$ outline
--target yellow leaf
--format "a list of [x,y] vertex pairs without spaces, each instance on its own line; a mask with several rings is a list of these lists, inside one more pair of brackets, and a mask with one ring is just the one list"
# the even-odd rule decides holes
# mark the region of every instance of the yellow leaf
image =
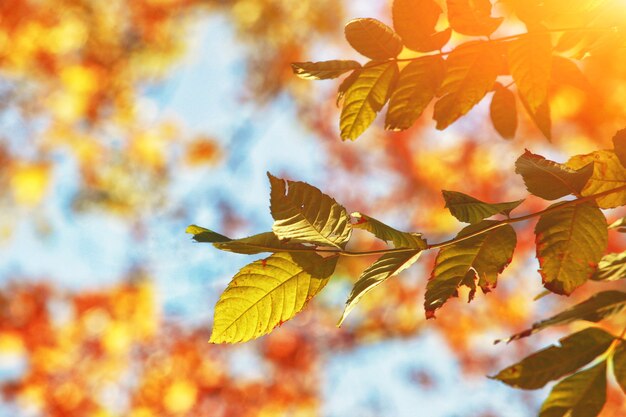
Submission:
[[[578,169],[590,163],[594,163],[594,168],[593,173],[581,193],[584,196],[595,194],[617,188],[626,185],[626,170],[621,164],[615,153],[611,150],[600,150],[584,155],[578,155],[571,158],[566,164],[569,168]],[[598,205],[602,208],[613,208],[626,205],[626,190],[600,197],[596,200]]]
[[307,302],[322,290],[334,270],[337,258],[335,257],[325,259],[316,254],[291,254],[282,252],[274,254],[268,258],[256,261],[244,267],[237,273],[220,298],[215,308],[213,332],[210,339],[210,343],[234,343],[247,341],[271,332],[275,327],[292,318],[303,309]]
[[346,91],[340,119],[341,136],[343,140],[349,139],[354,140],[366,130],[371,124],[390,96],[390,87],[394,84],[398,74],[398,68],[396,62],[380,63],[373,62],[358,73],[358,77]]
[[552,50],[550,35],[544,32],[538,33],[528,33],[510,42],[508,46],[508,61],[511,74],[518,88],[519,92],[525,99],[530,109],[534,114],[547,98],[548,86],[551,74]]
[[442,130],[465,114],[480,101],[493,86],[498,74],[500,58],[487,42],[471,42],[459,46],[452,52],[447,60],[447,72],[438,94],[443,97],[435,104],[434,118],[437,122],[437,129]]

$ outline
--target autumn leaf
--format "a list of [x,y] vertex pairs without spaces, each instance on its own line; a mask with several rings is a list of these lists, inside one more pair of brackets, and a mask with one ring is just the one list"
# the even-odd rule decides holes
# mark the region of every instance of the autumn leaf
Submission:
[[527,113],[531,119],[535,124],[546,139],[551,140],[552,138],[552,129],[551,110],[549,100],[547,99],[534,111],[532,110],[524,97],[520,95],[520,99]]
[[434,97],[444,77],[445,71],[445,61],[439,56],[424,56],[411,62],[401,71],[395,88],[391,96],[385,123],[385,128],[389,130],[405,130],[413,125]]
[[591,279],[598,281],[611,281],[620,280],[626,278],[626,251],[619,253],[612,253],[604,255],[598,264],[598,266]]
[[592,163],[580,164],[575,168],[570,166],[570,164],[564,165],[548,160],[542,156],[534,154],[527,150],[518,158],[515,164],[515,172],[522,176],[527,189],[530,193],[547,200],[554,200],[570,194],[579,194],[584,188],[592,174],[594,168]]
[[410,49],[421,52],[427,52],[440,49],[447,43],[452,32],[448,29],[440,32],[435,32],[435,27],[442,11],[441,7],[433,0],[394,0],[392,9],[393,23],[395,29],[402,39],[402,42]]
[[338,88],[337,94],[336,105],[339,106],[343,99],[344,99],[345,95],[348,90],[354,83],[358,78],[360,74],[360,69],[355,70],[347,77],[341,82]]
[[373,264],[364,271],[354,286],[347,300],[345,309],[341,318],[338,323],[339,327],[351,311],[364,295],[393,276],[397,275],[417,261],[421,253],[421,249],[416,250],[387,253],[382,256]]
[[[612,290],[610,291],[605,291],[595,294],[588,299],[553,316],[533,324],[531,328],[505,339],[506,343],[522,338],[527,337],[548,327],[567,324],[578,320],[582,320],[592,322],[598,322],[606,318],[619,313],[626,307],[626,293]],[[501,342],[501,340],[497,340],[495,343]]]
[[492,6],[490,0],[447,0],[448,18],[452,29],[459,33],[474,36],[486,36],[491,34],[499,27],[503,20],[503,17],[495,18],[491,17],[491,12]]
[[343,140],[355,140],[369,127],[390,96],[392,87],[396,82],[398,75],[398,68],[396,62],[380,63],[372,62],[359,72],[358,78],[349,86],[345,93],[343,106],[340,117],[341,136]]
[[274,220],[273,231],[279,239],[291,239],[298,241],[317,244],[323,246],[333,246],[339,248],[343,248],[351,236],[351,227],[348,215],[344,207],[339,204],[333,199],[316,188],[303,182],[287,181],[275,177],[268,173],[271,186],[271,194],[270,203],[271,213]]
[[532,32],[523,35],[511,41],[508,45],[508,58],[509,68],[519,92],[524,98],[531,112],[536,113],[538,109],[547,99],[548,85],[551,77],[552,47],[549,33],[544,32]]
[[[586,165],[593,163],[593,172],[585,186],[581,191],[582,196],[587,196],[616,189],[620,187],[626,186],[626,170],[619,160],[615,152],[608,150],[600,150],[584,155],[578,155],[571,158],[567,161],[566,165],[573,169],[579,169]],[[602,208],[615,208],[626,204],[626,189],[596,199],[598,205]]]
[[474,224],[479,222],[484,219],[492,216],[496,214],[502,214],[508,216],[512,210],[521,204],[525,200],[520,200],[502,203],[485,203],[475,198],[459,192],[453,191],[441,190],[446,203],[445,207],[450,210],[451,214],[459,220],[463,222]]
[[[564,206],[541,215],[535,229],[537,251],[542,279],[545,287],[554,293],[568,295],[578,287],[591,278],[604,252],[608,242],[608,236],[606,219],[599,208],[595,204],[589,203]],[[550,207],[559,207],[558,203]]]
[[390,28],[378,20],[371,18],[358,18],[351,21],[345,26],[345,36],[350,45],[358,52],[367,57],[376,60],[383,60],[396,57],[402,49],[402,42],[399,36]]
[[576,63],[569,59],[556,55],[552,55],[551,76],[551,83],[569,85],[577,88],[583,91],[591,91],[592,89],[589,82]]
[[606,360],[586,370],[577,373],[567,378],[555,385],[550,394],[542,406],[539,415],[541,417],[588,416],[591,417],[598,415],[602,409],[606,401]]
[[287,241],[282,241],[272,232],[266,232],[239,239],[230,239],[204,228],[193,225],[187,228],[187,233],[194,234],[193,239],[199,242],[207,242],[212,243],[217,249],[242,254],[255,254],[267,252],[280,252],[292,250],[297,251],[303,251],[310,249],[301,244]]
[[612,140],[614,145],[614,151],[621,164],[623,168],[626,168],[626,129],[622,129],[615,134]]
[[437,122],[437,129],[442,130],[462,116],[482,100],[482,99],[493,86],[498,74],[500,58],[494,52],[490,44],[486,42],[469,42],[458,47],[451,52],[446,62],[447,68],[444,80],[438,92],[441,98],[435,105],[434,118]]
[[506,139],[514,138],[518,123],[515,95],[509,89],[504,87],[500,84],[496,83],[495,91],[493,95],[490,107],[490,116],[494,127],[501,136]]
[[[235,276],[221,296],[215,308],[213,332],[210,339],[210,343],[235,343],[247,341],[271,332],[275,327],[292,318],[303,309],[307,302],[322,290],[335,268],[337,257],[325,258],[313,253],[303,254],[276,253],[267,258],[256,261],[242,268]],[[300,266],[307,263],[308,267]]]
[[[471,288],[474,282],[478,278],[478,285],[485,293],[496,286],[498,274],[510,263],[516,244],[516,235],[514,230],[510,225],[506,224],[472,237],[441,248],[435,261],[435,265],[430,278],[427,284],[424,305],[427,317],[432,317],[435,310],[441,307],[447,300],[455,295],[459,286],[464,283],[468,283]],[[458,233],[457,238],[470,235],[493,227],[499,223],[491,220],[465,227]]]
[[560,346],[551,346],[534,353],[519,362],[504,369],[491,378],[499,380],[515,388],[530,389],[539,389],[549,382],[558,379],[575,371],[589,363],[608,349],[614,339],[612,335],[599,328],[591,327],[565,337],[559,340]]
[[358,62],[349,60],[330,60],[332,61],[314,62],[297,62],[291,64],[294,74],[303,79],[310,80],[319,80],[336,78],[347,72],[361,68],[361,66]]
[[353,228],[357,228],[365,230],[371,233],[376,237],[386,242],[392,241],[395,248],[403,248],[426,249],[427,245],[426,241],[421,237],[421,234],[417,233],[402,232],[387,225],[369,216],[358,212],[355,212],[350,215],[357,221],[353,224]]
[[612,223],[607,227],[610,229],[614,229],[621,233],[626,233],[626,216],[622,218],[617,220]]
[[626,344],[622,341],[615,350],[612,358],[613,366],[613,372],[616,380],[624,393],[626,393]]
[[218,233],[202,227],[195,225],[191,225],[187,227],[185,232],[193,235],[193,239],[198,242],[205,242],[210,243],[231,241],[232,239]]

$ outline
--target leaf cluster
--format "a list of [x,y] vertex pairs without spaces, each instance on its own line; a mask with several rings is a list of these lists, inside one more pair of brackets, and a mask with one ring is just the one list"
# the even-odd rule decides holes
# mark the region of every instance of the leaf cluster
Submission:
[[[501,27],[505,17],[492,17],[492,6],[489,0],[447,0],[445,12],[436,0],[394,0],[392,10],[393,28],[373,18],[356,18],[345,25],[345,38],[352,48],[370,60],[363,64],[353,60],[334,60],[318,62],[297,62],[292,64],[293,72],[301,78],[311,80],[333,79],[349,73],[339,86],[337,103],[342,102],[340,121],[341,139],[354,141],[368,128],[386,104],[385,128],[389,130],[405,130],[412,126],[430,104],[434,102],[433,116],[437,129],[443,130],[466,114],[487,96],[491,94],[490,117],[495,130],[504,138],[514,138],[518,124],[518,101],[545,137],[551,138],[550,86],[568,84],[584,91],[589,91],[589,84],[575,61],[623,44],[624,23],[606,17],[615,6],[614,1],[579,1],[566,5],[535,0],[524,1],[510,0],[502,2],[509,11],[507,18],[523,20],[527,32],[495,38],[490,36]],[[555,29],[548,26],[553,21],[574,22],[576,26]],[[450,45],[453,33],[463,41]]]

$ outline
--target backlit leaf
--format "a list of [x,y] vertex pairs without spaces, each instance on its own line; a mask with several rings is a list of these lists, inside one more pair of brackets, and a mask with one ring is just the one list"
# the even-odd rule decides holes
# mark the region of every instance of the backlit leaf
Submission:
[[542,406],[539,417],[594,417],[598,415],[602,409],[606,401],[606,361],[602,361],[598,365],[570,376],[562,381],[555,385],[550,394]]
[[595,272],[591,279],[599,281],[613,281],[626,278],[626,251],[619,253],[610,253],[602,257]]
[[193,235],[193,239],[199,242],[205,242],[209,243],[222,242],[230,241],[231,239],[225,236],[205,228],[195,225],[191,225],[187,227],[185,232]]
[[396,82],[398,75],[398,68],[396,62],[380,63],[371,63],[360,71],[357,79],[350,85],[345,94],[343,106],[340,117],[341,136],[343,140],[354,140],[369,127],[390,96],[392,87]]
[[486,203],[468,195],[454,191],[441,190],[446,203],[445,207],[449,209],[452,215],[462,222],[471,223],[477,223],[484,219],[492,216],[496,214],[503,214],[508,216],[511,211],[521,204],[525,200],[520,200],[502,203]]
[[520,99],[529,116],[547,140],[551,140],[552,136],[552,129],[551,112],[549,100],[544,101],[535,111],[532,110],[527,102],[524,97],[520,95]]
[[231,239],[209,230],[195,225],[190,225],[185,232],[194,234],[193,239],[199,242],[206,242],[213,243],[213,246],[221,250],[242,254],[255,254],[267,252],[279,252],[291,250],[298,251],[306,251],[311,249],[301,244],[287,241],[287,240],[282,241],[272,232],[266,232],[239,239]]
[[542,280],[546,289],[558,294],[568,295],[578,287],[590,279],[607,246],[608,240],[607,224],[604,215],[596,205],[591,203],[584,203],[561,207],[555,210],[542,214],[535,228],[537,252]]
[[543,32],[537,32],[535,33],[527,33],[511,41],[508,45],[508,58],[509,68],[519,92],[525,99],[531,111],[535,112],[547,99],[548,86],[551,74],[552,52],[552,47],[549,33]]
[[[567,324],[578,320],[582,320],[592,322],[598,322],[607,317],[620,313],[626,306],[626,293],[612,290],[596,293],[588,299],[565,310],[547,319],[534,323],[531,328],[516,334],[505,340],[507,343],[511,341],[527,337],[546,328],[551,326]],[[498,339],[496,343],[501,342]]]
[[394,0],[392,9],[393,23],[395,29],[402,39],[403,43],[410,49],[421,52],[426,52],[441,49],[448,41],[452,32],[447,29],[441,32],[435,32],[435,27],[442,11],[441,7],[434,0]]
[[614,151],[617,157],[621,163],[622,167],[626,167],[626,129],[622,129],[615,134],[612,140],[614,145]]
[[[438,253],[432,273],[427,285],[424,306],[428,317],[433,317],[435,310],[439,308],[450,298],[456,295],[458,287],[463,284],[467,285],[474,290],[474,281],[478,278],[478,285],[485,293],[497,285],[497,275],[510,263],[516,244],[516,235],[514,229],[507,224],[489,231],[442,248]],[[456,237],[462,237],[489,228],[499,223],[495,221],[483,221],[483,222],[465,227]]]
[[[593,173],[581,192],[583,196],[591,195],[615,189],[619,187],[626,186],[626,170],[620,162],[615,152],[608,150],[600,150],[584,155],[578,155],[571,158],[566,164],[569,168],[578,169],[585,165],[593,163]],[[622,190],[596,199],[598,205],[602,208],[613,208],[626,205],[626,190]]]
[[336,105],[339,106],[349,88],[351,87],[358,78],[360,74],[360,69],[356,69],[352,73],[341,82],[338,88],[337,94]]
[[301,78],[309,80],[319,80],[336,78],[347,72],[360,68],[361,66],[358,62],[349,60],[330,60],[332,61],[312,62],[297,62],[291,64],[294,74]]
[[427,245],[426,241],[421,236],[419,233],[412,233],[399,231],[373,218],[358,212],[355,212],[350,215],[357,220],[353,225],[354,228],[358,228],[366,230],[378,238],[386,242],[392,241],[395,248],[405,248],[426,249]]
[[615,229],[619,232],[622,233],[626,233],[626,217],[619,219],[612,223],[607,227],[610,229]]
[[[242,268],[235,276],[221,296],[215,308],[213,331],[210,339],[210,343],[235,343],[247,341],[271,332],[275,327],[292,318],[326,285],[335,268],[337,257],[323,258],[316,254],[300,254],[276,253],[265,259],[256,261]],[[303,263],[309,263],[310,267],[302,267]]]
[[589,163],[583,164],[576,168],[548,160],[542,156],[534,154],[527,150],[518,158],[515,164],[515,172],[522,176],[527,189],[532,194],[547,200],[554,200],[570,194],[578,194],[582,191],[593,172],[593,164]]
[[333,246],[339,248],[343,248],[351,236],[351,227],[348,215],[344,207],[337,203],[334,199],[323,193],[317,188],[303,182],[287,181],[275,177],[268,173],[271,186],[271,198],[270,205],[271,213],[274,220],[273,231],[279,239],[289,239],[326,246]]
[[342,316],[338,324],[339,327],[351,311],[363,296],[374,288],[390,278],[398,274],[415,263],[421,254],[421,250],[408,251],[384,254],[373,264],[364,271],[354,286],[349,296]]
[[444,80],[437,95],[444,96],[436,103],[433,116],[437,123],[437,129],[442,130],[465,114],[480,101],[493,86],[499,71],[500,58],[492,49],[490,44],[486,42],[471,42],[459,46],[451,52],[446,62],[447,69]]
[[584,91],[589,91],[591,88],[589,82],[576,63],[569,59],[557,55],[553,55],[552,58],[551,77],[551,81],[556,84],[563,84],[573,86]]
[[518,123],[517,116],[516,102],[514,93],[497,82],[490,106],[490,116],[494,127],[501,136],[506,139],[514,138]]
[[400,73],[397,84],[391,96],[385,123],[386,130],[405,130],[413,125],[434,97],[445,75],[445,61],[439,56],[423,56],[408,64]]
[[492,6],[490,0],[447,0],[448,18],[451,26],[456,32],[467,35],[479,36],[484,35],[490,35],[501,25],[503,17],[495,18],[491,17],[491,12]]
[[402,49],[402,42],[399,36],[389,27],[376,19],[370,18],[358,18],[351,21],[345,26],[345,36],[350,45],[358,52],[369,58],[377,60],[383,60],[396,57]]
[[626,393],[626,343],[621,342],[615,351],[612,359],[613,363],[613,370],[615,378],[622,390]]
[[534,353],[519,362],[504,369],[491,378],[499,380],[513,387],[525,389],[537,389],[542,387],[547,383],[574,372],[590,362],[607,350],[614,340],[613,336],[601,329],[592,327],[572,334],[559,340],[560,346],[551,346]]

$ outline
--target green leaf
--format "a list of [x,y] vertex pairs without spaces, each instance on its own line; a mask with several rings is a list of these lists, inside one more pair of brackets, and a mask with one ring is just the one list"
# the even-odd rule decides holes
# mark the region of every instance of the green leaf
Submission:
[[620,280],[626,278],[626,251],[619,253],[610,253],[602,257],[595,272],[591,279],[598,281],[611,281]]
[[593,417],[598,415],[602,409],[606,401],[606,361],[603,361],[595,366],[586,370],[579,372],[567,378],[555,385],[546,401],[544,402],[540,411],[539,417]]
[[551,129],[552,131],[551,114],[549,100],[544,101],[535,111],[532,110],[526,100],[523,96],[519,95],[521,101],[529,116],[544,136],[550,141],[552,137]]
[[592,327],[575,333],[559,340],[560,346],[551,346],[534,353],[519,362],[504,369],[494,376],[490,378],[499,380],[512,387],[526,389],[539,389],[549,382],[574,372],[590,362],[607,350],[614,340],[613,336],[601,329]]
[[412,233],[399,231],[369,216],[358,212],[355,212],[350,215],[357,221],[351,225],[355,228],[359,228],[368,231],[378,238],[386,242],[392,241],[395,248],[402,248],[427,249],[427,242],[422,238],[420,233]]
[[231,239],[225,236],[205,228],[195,225],[191,225],[187,227],[185,232],[193,235],[193,239],[198,242],[205,242],[210,243],[231,241]]
[[[478,235],[444,247],[439,251],[431,277],[427,284],[424,305],[427,317],[434,317],[434,311],[442,306],[450,298],[456,295],[458,287],[463,284],[472,288],[471,298],[475,289],[474,281],[478,278],[478,284],[485,293],[497,285],[497,275],[510,263],[516,244],[516,235],[514,230],[510,225],[506,224]],[[495,226],[500,223],[494,221],[483,221],[483,222],[465,227],[458,233],[457,238],[470,235]]]
[[369,58],[377,60],[382,60],[394,58],[401,52],[403,46],[400,37],[389,27],[376,19],[370,18],[358,18],[350,21],[345,27],[345,36],[350,45],[359,53]]
[[435,32],[435,27],[442,11],[441,7],[433,0],[394,0],[392,9],[393,23],[395,29],[402,39],[403,43],[410,49],[420,52],[427,52],[441,49],[449,40],[451,33],[449,29],[439,32]]
[[[335,268],[337,257],[323,258],[316,254],[300,254],[276,253],[265,259],[256,261],[242,268],[235,276],[221,296],[215,308],[213,332],[210,339],[210,343],[235,343],[247,341],[271,332],[275,327],[292,318],[326,285]],[[308,267],[302,265],[308,263]]]
[[486,93],[491,90],[498,74],[500,58],[494,51],[490,43],[479,42],[470,42],[460,45],[451,52],[446,62],[446,75],[438,93],[441,98],[435,105],[434,118],[437,122],[437,129],[442,130],[462,116],[482,100]]
[[[516,334],[505,340],[508,343],[512,341],[527,337],[551,326],[568,324],[575,321],[582,320],[592,322],[598,322],[606,318],[619,313],[626,307],[626,293],[612,290],[602,292],[595,294],[588,299],[549,318],[533,324],[531,328]],[[502,340],[496,340],[496,344]]]
[[591,176],[593,171],[593,164],[585,164],[576,170],[564,165],[546,159],[542,156],[534,154],[527,150],[524,154],[518,158],[515,164],[516,168],[515,172],[522,176],[527,189],[532,194],[547,200],[554,200],[565,196],[569,194],[580,194],[580,193]]
[[303,79],[312,80],[319,80],[336,78],[347,72],[361,68],[361,66],[358,62],[350,60],[329,60],[331,61],[313,62],[296,62],[291,64],[294,74]]
[[360,71],[358,77],[346,92],[343,106],[340,117],[341,136],[343,140],[355,140],[371,125],[377,114],[383,107],[387,101],[398,76],[398,68],[395,62],[382,63],[371,62]]
[[506,139],[514,138],[518,123],[517,116],[516,102],[514,93],[500,84],[496,83],[495,91],[493,95],[490,107],[490,116],[494,127],[501,136]]
[[273,231],[279,239],[291,239],[302,242],[325,246],[333,246],[339,248],[343,248],[351,236],[351,227],[348,215],[344,207],[339,204],[331,197],[323,193],[317,188],[303,182],[286,181],[275,177],[268,173],[271,186],[271,195],[270,208],[274,220]]
[[351,311],[364,295],[388,279],[398,274],[415,263],[421,254],[421,250],[417,250],[402,252],[388,253],[380,257],[376,262],[366,269],[355,284],[347,300],[345,309],[341,318],[338,323],[339,327]]
[[613,371],[615,378],[622,390],[626,393],[626,343],[622,342],[618,346],[615,351],[612,359],[613,365]]
[[385,123],[386,130],[406,130],[417,120],[434,97],[445,75],[445,62],[439,55],[420,57],[408,64],[400,73],[397,84],[391,96]]
[[550,34],[544,31],[541,32],[527,33],[508,43],[508,61],[511,74],[517,86],[519,92],[525,99],[531,111],[536,112],[541,105],[547,100],[548,87],[551,75],[552,49]]
[[612,140],[614,145],[614,151],[622,166],[622,167],[626,167],[626,129],[622,129],[615,134]]
[[503,19],[502,17],[496,18],[491,17],[491,10],[492,6],[490,0],[447,0],[448,17],[451,27],[457,32],[462,34],[476,36],[489,35],[495,31],[501,24]]
[[474,224],[479,222],[484,219],[492,216],[496,214],[502,214],[508,216],[512,210],[519,206],[524,200],[520,200],[502,203],[485,203],[475,198],[460,192],[443,190],[441,191],[446,202],[445,206],[450,210],[451,214],[459,220],[463,222]]
[[619,219],[612,223],[607,227],[610,229],[615,229],[619,232],[622,233],[626,233],[626,217]]
[[[584,196],[592,195],[598,193],[612,190],[626,185],[626,170],[620,162],[616,154],[611,150],[600,150],[584,155],[578,155],[571,158],[565,165],[573,169],[578,169],[583,166],[593,163],[593,172],[587,183],[580,193]],[[622,190],[596,199],[598,205],[602,208],[614,208],[626,205],[626,190]]]
[[592,203],[585,203],[565,206],[542,214],[535,228],[537,253],[542,278],[545,288],[555,293],[568,295],[592,276],[608,244],[608,236],[606,220],[600,209]]

